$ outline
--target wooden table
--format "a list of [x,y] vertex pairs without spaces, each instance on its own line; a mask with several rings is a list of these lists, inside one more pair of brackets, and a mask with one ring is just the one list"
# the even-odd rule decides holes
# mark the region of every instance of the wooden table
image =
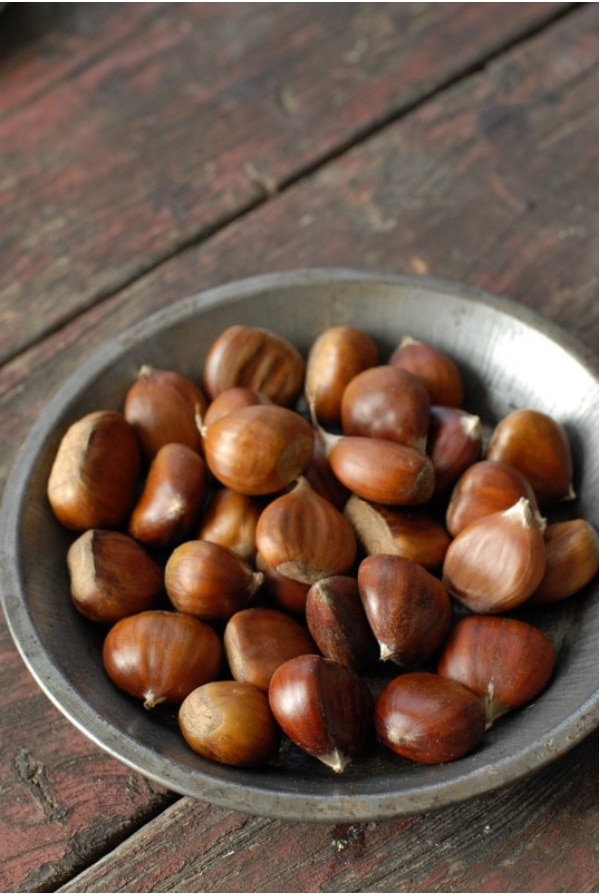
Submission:
[[[4,483],[21,440],[51,395],[91,352],[130,324],[188,294],[244,276],[300,267],[336,266],[444,276],[501,293],[537,310],[597,352],[597,107],[598,12],[596,4],[537,3],[179,4],[58,4],[8,4],[0,17],[0,471]],[[167,792],[103,753],[62,717],[33,682],[2,623],[0,627],[0,673],[6,698],[0,717],[0,885],[3,891],[598,891],[598,736],[591,735],[558,761],[527,780],[452,808],[414,817],[352,825],[292,823],[232,812]]]

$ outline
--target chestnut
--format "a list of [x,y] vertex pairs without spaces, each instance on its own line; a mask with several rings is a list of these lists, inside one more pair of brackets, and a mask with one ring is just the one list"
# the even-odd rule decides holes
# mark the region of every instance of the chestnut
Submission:
[[527,500],[521,497],[512,507],[483,517],[471,523],[458,534],[448,547],[442,568],[442,579],[449,592],[471,611],[482,614],[508,611],[526,601],[535,591],[542,579],[546,564],[546,553],[543,536],[543,528]]
[[433,495],[435,486],[435,472],[431,460],[421,451],[395,442],[364,436],[335,436],[327,438],[326,451],[331,468],[338,479],[348,490],[368,501],[394,506],[420,505],[429,501]]
[[357,552],[356,537],[350,524],[335,506],[315,492],[305,477],[301,476],[291,490],[268,503],[259,517],[256,529],[256,545],[263,561],[285,576],[309,585],[320,578],[349,571],[354,564]]
[[357,374],[377,364],[379,357],[378,349],[374,340],[367,332],[350,325],[335,325],[327,328],[319,334],[312,344],[307,357],[305,381],[305,394],[307,402],[319,420],[325,423],[339,423],[341,418],[341,405],[344,389]]
[[319,652],[306,628],[300,621],[292,617],[282,610],[259,606],[255,606],[239,611],[232,616],[225,627],[223,641],[230,672],[234,679],[252,684],[267,692],[273,672],[279,665],[290,659],[299,655]]
[[145,363],[138,371],[137,379],[130,385],[125,396],[123,411],[125,417],[137,433],[145,456],[150,460],[164,444],[175,442],[185,444],[197,452],[201,452],[202,442],[197,420],[205,411],[207,404],[206,396],[190,377],[174,370],[155,368]]
[[367,619],[360,596],[357,579],[351,576],[336,575],[316,581],[308,590],[305,605],[305,616],[308,629],[319,649],[323,655],[357,671],[363,670],[374,664],[379,656],[379,647]]
[[556,655],[552,642],[540,629],[524,621],[505,617],[471,615],[459,620],[449,635],[438,663],[437,672],[442,676],[455,680],[479,696],[484,707],[487,728],[491,727],[498,717],[530,702],[547,686],[554,670]]
[[425,451],[430,418],[430,401],[428,393],[423,383],[408,371],[388,365],[380,365],[365,370],[354,377],[345,388],[341,402],[341,422],[343,434],[350,436],[364,436],[389,440],[420,451]]
[[461,408],[433,405],[430,412],[430,424],[427,443],[427,453],[432,461],[435,471],[435,495],[444,495],[448,493],[465,470],[481,458],[482,450],[482,429],[480,417]]
[[471,522],[497,511],[509,509],[521,498],[525,498],[540,519],[537,499],[530,483],[518,469],[501,461],[482,459],[467,468],[462,474],[452,490],[446,511],[446,526],[449,533],[454,537]]
[[47,496],[54,515],[66,528],[78,532],[94,528],[118,528],[126,521],[136,500],[141,464],[140,446],[134,431],[122,414],[111,410],[100,410],[86,415],[70,425],[60,441],[51,469],[47,484]]
[[260,496],[274,494],[282,490],[304,472],[312,458],[314,446],[314,432],[309,422],[293,410],[273,404],[241,407],[218,419],[207,427],[204,439],[204,454],[210,471],[221,484],[248,496]]
[[560,522],[555,522],[547,525],[544,532],[544,541],[546,553],[546,567],[541,581],[528,601],[533,604],[541,605],[554,603],[570,597],[580,592],[597,575],[599,562],[598,533],[587,520],[580,518],[573,518]]
[[224,764],[239,767],[253,767],[266,764],[276,756],[280,745],[281,731],[272,714],[266,694],[250,684],[231,680],[220,680],[207,683],[193,690],[183,701],[178,712],[178,724],[184,738],[193,750],[205,758]]
[[218,677],[222,667],[223,651],[221,641],[211,626],[188,615],[156,609],[142,612],[119,620],[109,631],[103,643],[102,658],[107,675],[118,688],[143,702],[145,708],[151,709],[163,702],[178,704],[195,688]]
[[560,500],[574,499],[573,476],[573,461],[569,437],[565,428],[560,422],[546,413],[527,408],[512,411],[499,421],[492,433],[486,454],[487,459],[503,461],[518,468],[531,484],[540,506],[544,508]]
[[432,405],[460,407],[464,404],[464,383],[462,374],[456,363],[450,355],[431,344],[418,340],[411,336],[405,336],[390,357],[389,364],[409,371],[423,382],[428,391]]
[[399,555],[418,563],[431,571],[441,568],[445,554],[450,543],[450,537],[444,527],[426,507],[389,507],[363,500],[355,495],[351,495],[344,508],[344,514],[351,524],[362,549],[367,555],[386,554]]
[[213,341],[205,358],[203,377],[203,389],[210,400],[214,400],[222,391],[234,387],[246,387],[261,393],[273,403],[289,407],[293,405],[301,392],[304,380],[305,362],[298,350],[285,338],[267,329],[248,325],[235,324],[227,328]]
[[208,490],[208,473],[203,458],[194,450],[185,444],[169,443],[160,447],[151,462],[143,488],[129,519],[128,530],[132,537],[149,546],[159,548],[172,546],[186,539],[197,521]]
[[200,540],[191,540],[178,545],[168,558],[165,568],[165,588],[170,601],[177,610],[209,622],[225,622],[236,612],[252,603],[263,582],[263,575],[233,551],[219,544]]
[[246,495],[225,487],[220,487],[213,491],[207,506],[203,510],[198,530],[198,538],[219,544],[232,550],[249,562],[254,561],[256,554],[256,527],[263,505],[259,498]]
[[135,613],[157,607],[164,590],[162,568],[143,546],[123,532],[111,530],[91,529],[82,534],[72,543],[67,552],[67,564],[70,580],[70,593],[75,608],[85,617],[97,623],[109,624]]
[[422,566],[401,556],[380,554],[366,557],[360,564],[358,570],[358,587],[367,618],[380,647],[380,661],[390,660],[403,667],[414,668],[426,662],[441,646],[450,628],[452,615],[450,599],[445,587],[440,580]]
[[285,734],[299,747],[337,773],[342,773],[349,764],[365,755],[373,737],[373,700],[369,689],[363,679],[350,669],[334,661],[314,653],[291,659],[283,664],[273,673],[268,692],[269,703],[275,718]]
[[473,751],[484,739],[486,719],[484,709],[479,697],[460,683],[433,673],[418,671],[401,675],[386,685],[377,698],[375,706],[375,728],[380,741],[390,750],[400,756],[419,763],[436,764],[451,762]]

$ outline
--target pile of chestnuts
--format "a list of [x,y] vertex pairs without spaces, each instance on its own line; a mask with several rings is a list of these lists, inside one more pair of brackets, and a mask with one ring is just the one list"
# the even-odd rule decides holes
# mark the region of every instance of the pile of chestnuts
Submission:
[[551,604],[577,595],[598,572],[598,535],[585,519],[557,512],[574,501],[572,448],[562,423],[529,407],[514,411],[488,427],[465,407],[465,382],[456,361],[435,346],[407,337],[384,359],[370,334],[349,325],[330,326],[315,339],[305,358],[288,340],[269,330],[241,324],[229,327],[212,342],[197,382],[180,372],[143,366],[124,394],[122,411],[99,409],[72,423],[62,438],[49,477],[46,494],[55,517],[72,535],[66,558],[72,606],[103,629],[102,662],[112,683],[151,710],[162,703],[176,710],[179,730],[190,747],[207,759],[248,768],[277,761],[283,736],[337,773],[381,747],[409,760],[432,764],[453,761],[482,746],[486,730],[501,716],[531,702],[550,684],[556,665],[557,645],[520,609]]

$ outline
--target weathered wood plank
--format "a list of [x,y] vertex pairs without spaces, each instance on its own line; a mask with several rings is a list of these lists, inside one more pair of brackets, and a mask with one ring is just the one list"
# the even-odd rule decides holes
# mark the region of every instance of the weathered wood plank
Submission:
[[[498,289],[556,319],[594,348],[597,331],[596,250],[596,191],[588,189],[596,174],[596,115],[597,9],[589,4],[399,121],[199,246],[190,248],[131,287],[85,314],[0,370],[0,476],[4,480],[19,442],[54,388],[96,347],[131,322],[185,294],[235,277],[288,267],[323,264],[424,271]],[[8,696],[2,719],[0,766],[4,804],[12,806],[1,832],[1,884],[8,890],[46,890],[60,883],[160,805],[163,792],[147,792],[142,781],[99,752],[69,725],[41,695],[16,654],[3,624],[0,633],[0,677]],[[554,811],[539,816],[545,842],[541,851],[521,850],[506,837],[494,890],[511,878],[510,860],[527,857],[526,872],[533,876],[538,853],[543,863],[560,828],[572,829],[570,775],[561,762],[556,765]],[[405,889],[425,890],[436,881],[425,874],[415,839],[412,864],[406,863]],[[327,878],[330,854],[320,838],[307,853],[316,854],[304,880],[307,891],[321,872]],[[589,804],[589,789],[596,777],[594,748],[579,748],[583,802]],[[593,872],[596,855],[589,853],[593,837],[586,819],[578,845],[583,885]],[[396,859],[413,820],[399,823],[382,832]],[[245,854],[256,880],[261,879],[264,849],[253,844],[252,831]],[[280,824],[279,852],[289,855],[301,832],[294,825]],[[494,821],[509,826],[521,798],[519,790],[512,800],[499,802]],[[430,839],[441,861],[453,812]],[[376,891],[378,861],[362,866],[363,877]],[[248,821],[226,813],[231,832]],[[220,822],[224,812],[209,809],[206,825]],[[569,887],[559,861],[553,865],[565,891]],[[481,882],[480,867],[473,866],[473,891]],[[506,143],[497,138],[503,128],[514,135]],[[309,839],[317,834],[310,826],[301,830]],[[248,828],[256,830],[266,821],[253,820]],[[335,834],[341,839],[353,834],[343,829]],[[522,196],[536,200],[523,207]],[[49,818],[49,803],[59,805]],[[122,889],[129,885],[124,868]]]
[[[508,17],[500,4],[198,4],[116,5],[112,15],[91,3],[70,14],[60,3],[45,19],[44,55],[36,60],[25,44],[20,65],[18,48],[12,48],[13,65],[0,72],[0,103],[12,111],[0,121],[0,359],[8,357],[41,335],[272,193],[278,187],[458,75],[485,61],[489,55],[563,10],[563,3],[514,4]],[[49,66],[52,89],[41,88],[48,57],[62,60]],[[91,37],[96,20],[100,19],[100,39],[95,49]]]
[[[597,881],[594,845],[599,817],[596,786],[598,739],[593,735],[564,760],[517,785],[456,807],[412,818],[350,825],[296,824],[239,815],[184,798],[151,822],[108,857],[64,885],[59,891],[154,891],[273,892],[328,891],[503,892],[594,891]],[[557,840],[554,816],[562,816],[564,833]]]

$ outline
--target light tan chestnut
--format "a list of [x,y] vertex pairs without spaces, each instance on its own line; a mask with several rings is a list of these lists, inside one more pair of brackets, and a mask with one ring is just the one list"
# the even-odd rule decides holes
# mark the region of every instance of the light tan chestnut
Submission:
[[486,727],[490,728],[498,717],[530,702],[546,688],[554,671],[556,655],[552,642],[540,629],[527,622],[511,618],[471,615],[458,621],[449,635],[438,663],[437,671],[441,675],[455,680],[478,695],[482,701],[486,716]]
[[399,555],[418,563],[430,570],[440,569],[450,542],[450,538],[445,528],[426,507],[403,508],[383,506],[363,500],[355,495],[351,495],[344,508],[344,514],[352,526],[362,550],[368,555],[385,554]]
[[320,578],[349,571],[354,563],[357,552],[356,537],[350,524],[330,502],[316,493],[304,477],[300,477],[291,490],[269,502],[260,515],[256,530],[256,545],[263,561],[282,574],[295,580],[310,585]]
[[288,660],[299,655],[318,653],[318,649],[303,623],[281,610],[259,606],[241,610],[232,616],[226,626],[223,640],[227,659],[232,677],[239,681],[250,683],[267,692],[275,669]]
[[338,325],[329,327],[319,334],[311,346],[307,359],[305,382],[305,394],[307,402],[312,407],[317,418],[324,423],[339,422],[341,417],[341,403],[344,389],[357,374],[377,364],[379,358],[377,345],[371,335],[361,329],[348,325]]
[[232,412],[207,426],[204,442],[204,451],[207,464],[214,477],[223,485],[244,494],[258,496],[273,494],[284,489],[303,473],[311,461],[314,447],[314,434],[311,424],[296,412],[274,404],[248,406]]
[[389,361],[391,365],[406,369],[422,381],[428,390],[432,404],[445,406],[462,407],[464,400],[464,384],[463,377],[455,361],[446,353],[430,344],[416,339],[411,336],[405,336],[391,356]]
[[366,500],[384,505],[397,506],[421,505],[429,501],[433,495],[435,486],[435,472],[431,460],[419,450],[390,441],[370,437],[325,435],[326,441],[325,448],[330,466],[337,478],[349,491]]
[[197,452],[201,452],[202,442],[196,419],[201,417],[207,407],[207,399],[203,392],[192,379],[175,370],[159,369],[145,363],[139,370],[137,378],[130,386],[126,394],[123,413],[136,432],[146,456],[150,460],[164,444],[175,442],[185,444]]
[[431,407],[429,435],[427,442],[427,453],[434,464],[436,485],[434,493],[446,495],[466,469],[482,458],[482,429],[480,417],[460,408],[435,405]]
[[98,623],[111,624],[124,617],[156,607],[164,589],[162,568],[146,551],[143,546],[123,532],[111,530],[90,529],[79,536],[68,549],[67,558],[71,597],[77,610],[88,619]]
[[60,442],[51,469],[47,484],[47,496],[54,515],[68,529],[79,532],[94,528],[118,528],[126,521],[136,500],[141,466],[140,446],[134,431],[121,413],[109,410],[100,410],[86,415],[70,425]]
[[174,549],[165,565],[165,585],[168,597],[174,607],[180,611],[209,622],[226,622],[234,613],[251,604],[263,582],[263,575],[233,551],[219,544],[198,540],[192,540],[181,544]]
[[447,592],[441,581],[422,566],[399,556],[382,554],[366,557],[360,564],[358,570],[358,585],[361,598],[369,624],[379,644],[381,661],[391,661],[405,668],[416,668],[432,657],[442,644],[450,628],[451,620],[451,603]]
[[456,681],[432,673],[417,671],[400,675],[384,687],[377,699],[375,709],[375,726],[377,734],[382,743],[399,756],[421,763],[438,764],[454,761],[473,751],[481,742],[485,733],[485,713],[481,702],[477,695]]
[[527,499],[533,510],[540,518],[536,496],[531,485],[519,470],[503,462],[488,460],[480,460],[465,470],[456,483],[451,493],[446,512],[446,527],[452,537],[456,537],[460,531],[472,522],[486,515],[508,509],[522,498]]
[[256,526],[264,504],[259,498],[242,494],[229,488],[222,487],[215,490],[202,514],[198,532],[198,538],[216,543],[231,549],[247,561],[254,561],[256,554]]
[[266,694],[250,684],[229,680],[220,680],[207,683],[194,690],[183,700],[178,713],[178,723],[183,736],[192,749],[205,758],[227,765],[242,767],[251,767],[264,765],[274,758],[278,751],[281,738],[281,731],[272,714]]
[[569,437],[563,425],[546,413],[531,409],[519,409],[508,414],[495,426],[486,453],[487,459],[503,461],[518,468],[532,485],[540,507],[544,508],[560,500],[571,499],[575,496],[573,485],[573,462]]
[[276,719],[285,734],[299,747],[337,773],[341,773],[353,762],[365,756],[373,739],[373,698],[364,680],[352,669],[319,655],[303,655],[285,662],[274,672],[268,692],[269,703]]
[[457,535],[447,550],[443,566],[442,579],[451,594],[473,612],[484,614],[508,611],[526,601],[540,584],[545,570],[546,554],[542,529],[528,501],[522,497],[509,509],[491,514],[471,523]]
[[191,616],[168,611],[150,610],[121,619],[109,631],[104,641],[102,655],[104,667],[108,676],[117,687],[143,702],[145,708],[151,709],[161,703],[180,704],[187,695],[197,687],[218,677],[222,667],[223,651],[221,641],[211,626]]
[[236,324],[225,329],[213,342],[206,356],[203,378],[203,389],[211,401],[223,391],[233,387],[246,387],[262,393],[270,400],[283,406],[292,406],[302,391],[305,371],[305,361],[294,345],[286,339],[267,329],[246,325]]
[[341,403],[341,421],[343,434],[350,436],[364,436],[392,441],[420,451],[425,452],[430,419],[430,401],[428,393],[421,381],[406,370],[387,365],[380,365],[363,371],[353,378],[344,390]]
[[142,491],[129,519],[128,530],[132,537],[149,546],[160,548],[174,545],[186,539],[197,523],[208,489],[208,473],[202,456],[186,444],[170,443],[162,446],[151,461]]
[[546,568],[542,580],[530,599],[530,603],[541,604],[554,603],[570,597],[580,592],[598,574],[599,558],[598,533],[585,519],[575,518],[564,521],[548,524],[543,535],[546,549]]

